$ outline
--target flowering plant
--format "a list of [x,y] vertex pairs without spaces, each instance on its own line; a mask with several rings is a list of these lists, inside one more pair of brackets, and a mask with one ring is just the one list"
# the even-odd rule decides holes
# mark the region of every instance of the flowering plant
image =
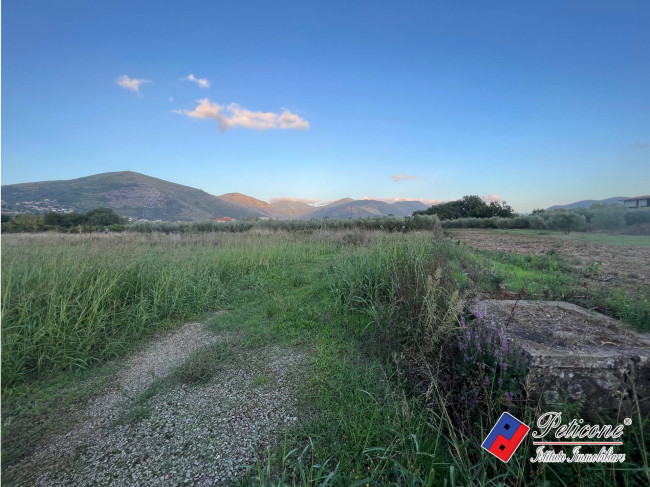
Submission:
[[459,318],[459,326],[454,338],[451,342],[452,372],[455,384],[454,389],[457,405],[467,412],[476,412],[479,405],[483,406],[498,402],[507,407],[511,407],[516,400],[523,398],[523,384],[527,373],[528,361],[523,351],[512,346],[506,335],[505,329],[492,329],[485,324],[483,317],[479,314],[476,319],[466,322],[464,315]]

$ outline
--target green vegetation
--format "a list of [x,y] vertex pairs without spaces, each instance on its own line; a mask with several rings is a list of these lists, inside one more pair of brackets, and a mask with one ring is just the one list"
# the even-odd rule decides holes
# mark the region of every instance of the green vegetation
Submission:
[[34,233],[48,231],[63,233],[84,233],[101,232],[107,228],[112,232],[155,233],[175,234],[214,233],[237,233],[253,231],[268,231],[272,232],[285,231],[296,232],[302,231],[309,232],[317,230],[377,230],[389,232],[404,232],[422,230],[435,230],[440,222],[436,216],[424,215],[401,217],[390,216],[358,219],[340,219],[326,218],[322,220],[275,220],[249,219],[242,221],[219,222],[207,221],[197,223],[185,222],[139,222],[127,225],[126,221],[108,209],[98,208],[86,214],[74,213],[62,214],[50,212],[42,216],[27,214],[16,215],[13,219],[5,215],[2,225],[3,232],[12,233]]
[[534,210],[531,215],[506,217],[495,216],[489,217],[461,217],[454,219],[441,219],[444,228],[475,228],[557,230],[568,234],[575,231],[601,231],[622,233],[634,235],[650,235],[650,209],[629,210],[619,205],[595,205],[588,209],[582,208],[569,211],[560,209],[549,212],[542,210]]
[[395,217],[391,216],[359,219],[337,219],[331,218],[304,220],[253,220],[226,222],[214,222],[210,221],[197,223],[145,222],[136,223],[128,227],[129,232],[146,233],[237,233],[253,231],[286,232],[308,232],[328,230],[332,231],[357,230],[383,231],[391,233],[424,230],[434,231],[439,228],[439,220],[436,216],[424,215],[418,215],[411,217]]
[[465,196],[460,200],[434,205],[427,209],[414,212],[414,215],[437,215],[440,220],[450,220],[462,218],[488,218],[495,217],[508,218],[513,216],[514,212],[512,208],[504,202],[491,201],[488,205],[481,197],[473,195],[474,196]]
[[[3,413],[15,421],[4,430],[9,447],[5,461],[15,461],[30,445],[28,419],[39,419],[45,404],[70,393],[69,371],[84,369],[126,352],[131,344],[156,331],[220,308],[229,311],[214,318],[214,329],[238,338],[234,346],[213,345],[195,354],[172,375],[166,385],[204,383],[236,349],[279,342],[306,349],[312,358],[310,371],[300,393],[303,422],[287,432],[284,441],[274,450],[258,452],[258,465],[242,485],[412,485],[647,485],[650,473],[642,434],[648,422],[639,416],[620,450],[630,459],[624,465],[606,464],[590,466],[530,464],[527,455],[516,455],[507,465],[481,450],[480,444],[504,409],[531,425],[538,405],[528,403],[521,384],[526,365],[517,356],[503,351],[502,341],[462,316],[463,298],[470,293],[499,293],[499,283],[532,297],[571,297],[590,269],[577,269],[554,254],[532,256],[476,251],[451,241],[437,238],[435,232],[370,232],[356,228],[337,231],[262,232],[167,235],[10,235],[3,238],[2,309]],[[650,305],[620,286],[615,288],[608,313]],[[124,420],[137,421],[149,414],[144,397]],[[488,359],[498,351],[508,365],[508,375]],[[486,363],[488,373],[477,374],[478,360]],[[53,417],[44,416],[53,425],[40,427],[62,428]],[[580,289],[595,301],[603,298],[591,291]],[[144,394],[154,394],[161,384],[156,383]],[[521,448],[532,451],[529,437]],[[261,386],[267,377],[259,376],[255,382]],[[567,404],[576,417],[578,406]],[[480,352],[472,343],[485,343]]]
[[207,382],[215,373],[219,365],[228,354],[228,346],[224,343],[218,342],[193,353],[185,362],[175,370],[174,376],[178,382],[189,384],[198,384]]
[[124,230],[127,220],[121,217],[109,208],[98,208],[85,213],[61,213],[49,212],[42,216],[27,214],[21,214],[14,217],[3,219],[2,226],[2,232],[13,233],[56,231],[66,233],[87,233],[101,231],[108,227],[113,230]]
[[572,212],[566,212],[556,211],[551,214],[547,221],[548,228],[560,230],[567,234],[573,231],[580,231],[586,226],[586,218],[582,215]]
[[305,242],[300,246],[292,246],[288,253],[282,235],[275,239],[276,244],[260,245],[261,236],[237,237],[229,235],[174,238],[159,235],[122,239],[120,235],[78,237],[62,235],[57,237],[44,235],[33,239],[27,237],[5,242],[2,255],[2,352],[3,388],[41,377],[54,370],[88,367],[124,353],[129,343],[162,328],[168,328],[181,321],[224,306],[233,287],[250,275],[257,275],[267,268],[300,259],[304,253],[320,252],[321,245]]
[[650,239],[648,236],[636,235],[615,234],[583,232],[573,232],[569,234],[565,234],[546,231],[539,231],[524,229],[512,229],[510,230],[492,230],[501,233],[507,233],[532,236],[541,238],[545,237],[566,240],[573,240],[592,243],[631,247],[650,247]]
[[650,331],[650,297],[645,286],[620,285],[612,287],[588,289],[584,287],[585,278],[589,278],[592,273],[597,277],[598,271],[588,267],[581,268],[570,265],[555,253],[540,255],[523,255],[504,252],[482,252],[469,252],[464,263],[469,275],[474,277],[480,288],[498,297],[502,293],[498,285],[503,285],[510,292],[516,293],[523,299],[559,300],[571,302],[586,308],[593,309],[626,322],[640,331]]

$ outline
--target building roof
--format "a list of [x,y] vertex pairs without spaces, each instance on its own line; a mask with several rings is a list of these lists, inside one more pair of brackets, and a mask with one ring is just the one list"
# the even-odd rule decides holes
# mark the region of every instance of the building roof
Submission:
[[632,201],[637,200],[650,199],[650,195],[641,195],[643,196],[639,196],[627,198],[626,198],[621,201]]

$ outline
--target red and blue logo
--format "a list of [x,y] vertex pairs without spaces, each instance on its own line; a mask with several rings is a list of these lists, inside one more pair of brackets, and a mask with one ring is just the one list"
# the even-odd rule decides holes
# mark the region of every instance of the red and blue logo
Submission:
[[494,455],[502,461],[507,463],[521,443],[530,429],[530,428],[510,414],[506,412],[504,412],[490,432],[482,444],[483,448]]

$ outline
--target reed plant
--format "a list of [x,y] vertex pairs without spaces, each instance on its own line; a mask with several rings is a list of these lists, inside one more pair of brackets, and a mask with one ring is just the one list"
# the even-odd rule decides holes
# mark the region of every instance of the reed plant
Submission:
[[4,390],[24,382],[40,378],[53,371],[75,368],[87,368],[123,354],[133,343],[158,330],[170,328],[185,320],[225,307],[230,294],[239,287],[249,285],[268,269],[300,262],[333,247],[333,243],[315,243],[286,234],[273,236],[256,234],[235,237],[227,234],[167,235],[9,235],[3,237],[2,269],[2,385]]

